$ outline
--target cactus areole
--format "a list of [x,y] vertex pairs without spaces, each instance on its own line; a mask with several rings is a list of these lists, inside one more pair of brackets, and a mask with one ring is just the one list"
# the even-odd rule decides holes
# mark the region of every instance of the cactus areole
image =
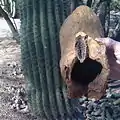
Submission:
[[103,30],[99,19],[96,15],[89,7],[85,6],[80,6],[74,10],[72,14],[67,17],[62,26],[60,32],[60,40],[61,52],[60,67],[62,76],[67,86],[68,97],[73,98],[78,98],[84,96],[86,96],[90,98],[100,99],[105,93],[107,86],[107,81],[109,73],[109,67],[106,54],[106,49],[105,45],[96,41],[95,42],[95,38],[100,37],[104,37]]

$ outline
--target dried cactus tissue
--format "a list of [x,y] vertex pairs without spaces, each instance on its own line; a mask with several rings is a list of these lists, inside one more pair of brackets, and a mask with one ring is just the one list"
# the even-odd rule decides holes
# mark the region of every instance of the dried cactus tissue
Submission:
[[[100,21],[96,14],[89,7],[82,5],[81,6],[77,8],[67,17],[65,21],[62,25],[60,31],[60,37],[61,55],[60,64],[61,72],[63,79],[65,83],[69,83],[67,81],[72,84],[65,84],[67,85],[68,95],[70,98],[79,98],[83,96],[83,95],[90,98],[100,99],[105,93],[105,91],[107,87],[107,83],[109,72],[109,66],[107,61],[106,50],[106,46],[95,41],[96,36],[97,37],[102,37],[104,36],[103,31],[103,29]],[[65,72],[64,66],[68,66],[69,68],[69,72]],[[69,77],[67,80],[65,77],[66,73]]]

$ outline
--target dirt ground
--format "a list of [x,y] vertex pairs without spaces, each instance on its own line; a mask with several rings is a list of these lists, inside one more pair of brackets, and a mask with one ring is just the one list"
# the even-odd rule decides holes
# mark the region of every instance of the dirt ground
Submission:
[[[18,96],[20,95],[18,95],[21,89],[21,87],[24,91],[25,83],[22,72],[21,68],[20,57],[20,46],[14,41],[16,40],[8,39],[0,39],[0,120],[35,120],[35,118],[29,113],[28,106],[25,104],[21,106],[25,106],[22,108],[20,108],[20,106],[21,105],[17,105],[19,100],[17,99],[23,99]],[[18,108],[16,107],[18,106]]]
[[[25,83],[22,72],[21,67],[21,60],[20,55],[21,57],[20,50],[20,45],[17,44],[15,40],[12,40],[12,34],[8,25],[4,19],[2,18],[0,18],[0,120],[35,120],[36,118],[31,115],[28,109],[27,100],[24,88],[25,87]],[[19,31],[20,25],[20,21],[19,19],[15,19],[16,25]]]

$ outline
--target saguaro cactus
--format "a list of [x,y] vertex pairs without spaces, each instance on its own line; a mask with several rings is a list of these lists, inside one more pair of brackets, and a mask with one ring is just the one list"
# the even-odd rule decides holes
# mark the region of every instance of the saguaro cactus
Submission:
[[[21,46],[22,60],[24,72],[25,79],[27,80],[27,89],[29,101],[33,112],[38,115],[39,115],[42,120],[44,119],[53,120],[65,120],[68,118],[74,119],[77,117],[75,113],[75,104],[71,105],[71,101],[67,98],[66,91],[66,89],[61,80],[59,69],[59,31],[60,27],[68,13],[69,9],[65,8],[65,3],[66,5],[69,3],[61,0],[21,0]],[[77,103],[77,100],[75,100],[75,103]]]

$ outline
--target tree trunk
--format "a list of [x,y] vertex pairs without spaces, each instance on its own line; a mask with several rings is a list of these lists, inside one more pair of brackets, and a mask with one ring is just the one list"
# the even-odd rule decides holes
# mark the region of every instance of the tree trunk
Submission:
[[15,28],[8,15],[2,8],[0,5],[0,12],[2,16],[3,16],[7,23],[13,35],[13,37],[19,44],[19,38],[20,40],[19,36],[19,33],[18,32]]
[[30,106],[33,112],[37,115],[39,115],[42,120],[44,119],[51,120],[65,120],[69,118],[70,119],[77,119],[81,117],[81,113],[80,113],[78,104],[79,104],[78,99],[74,100],[71,99],[71,100],[67,98],[66,87],[63,83],[61,79],[59,68],[59,59],[60,55],[59,46],[59,33],[60,27],[63,22],[63,21],[67,16],[69,14],[70,8],[65,7],[70,3],[63,0],[50,0],[21,0],[21,46],[22,60],[24,72],[25,79],[27,80],[26,85],[27,83],[27,90]]

